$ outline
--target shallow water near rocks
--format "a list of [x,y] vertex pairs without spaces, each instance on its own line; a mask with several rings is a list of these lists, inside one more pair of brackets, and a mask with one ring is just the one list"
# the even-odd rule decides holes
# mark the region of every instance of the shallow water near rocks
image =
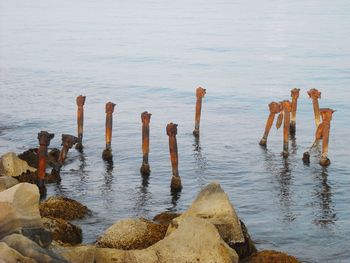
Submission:
[[[76,134],[76,110],[75,97],[81,94],[86,95],[84,137],[84,153],[72,149],[62,170],[62,183],[48,186],[48,195],[58,194],[78,200],[94,211],[91,217],[75,222],[83,228],[84,242],[94,242],[101,233],[118,219],[139,216],[150,218],[162,211],[183,211],[189,206],[201,188],[211,181],[218,181],[227,193],[259,248],[285,251],[306,262],[347,262],[350,255],[350,213],[349,209],[350,165],[349,161],[350,77],[350,3],[345,0],[332,1],[210,1],[113,1],[1,0],[0,6],[0,154],[9,151],[21,152],[37,145],[37,134],[41,129],[56,133],[50,146],[60,147],[61,133]],[[282,130],[271,129],[267,150],[257,145],[263,133],[268,111],[267,103],[290,98],[290,88],[302,88],[298,105],[296,138],[290,141],[290,156],[286,160],[282,158]],[[311,102],[306,93],[309,88],[318,88],[322,93],[321,106],[336,109],[332,121],[329,150],[330,166],[323,169],[318,163],[317,153],[312,154],[310,166],[304,165],[301,160],[303,152],[312,144],[315,129]],[[175,197],[170,194],[171,169],[165,127],[168,122],[178,123],[179,169],[183,184],[183,192]],[[146,110],[152,113],[150,163],[152,172],[148,180],[142,180],[139,171],[142,162],[140,113]],[[112,146],[114,157],[114,164],[106,164],[101,158],[104,145],[104,105],[108,100],[116,103]],[[200,140],[196,141],[192,134],[194,124],[195,88],[200,85],[208,90],[203,105]]]

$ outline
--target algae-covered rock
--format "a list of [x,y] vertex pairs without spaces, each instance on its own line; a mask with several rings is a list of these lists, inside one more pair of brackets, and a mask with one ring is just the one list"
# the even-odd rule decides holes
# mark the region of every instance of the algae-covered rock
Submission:
[[38,263],[35,260],[24,256],[17,251],[8,246],[6,243],[2,242],[0,242],[0,262],[3,263]]
[[271,250],[265,250],[256,253],[250,257],[242,261],[242,263],[300,263],[300,261],[296,258],[285,253]]
[[36,171],[36,169],[32,167],[31,167],[24,161],[19,158],[18,157],[15,153],[11,152],[9,152],[0,157],[0,175],[9,176],[15,177],[27,172],[27,171],[34,172]]
[[13,186],[19,183],[20,182],[16,179],[12,177],[8,176],[0,176],[0,192],[1,192],[12,187]]
[[[38,167],[38,148],[33,148],[28,150],[27,150],[22,153],[18,155],[19,158],[27,162],[29,166],[33,167],[37,169]],[[47,158],[47,165],[51,166],[52,167],[57,164],[57,163],[59,156],[60,150],[56,148],[52,148],[54,149],[49,150]]]
[[53,240],[68,244],[75,245],[80,244],[82,241],[82,232],[81,228],[75,225],[60,218],[47,217],[43,217],[42,220],[43,225],[46,230],[51,232]]
[[87,207],[76,201],[68,198],[63,197],[59,197],[51,197],[45,201],[41,203],[39,207],[41,216],[44,217],[48,217],[61,218],[65,220],[69,220],[82,219],[91,212]]
[[133,249],[142,249],[146,248],[163,239],[166,233],[167,226],[159,224],[156,224],[152,222],[142,218],[138,219],[124,219],[117,222],[107,229],[103,235],[98,239],[96,245],[100,247],[122,249],[128,250]]

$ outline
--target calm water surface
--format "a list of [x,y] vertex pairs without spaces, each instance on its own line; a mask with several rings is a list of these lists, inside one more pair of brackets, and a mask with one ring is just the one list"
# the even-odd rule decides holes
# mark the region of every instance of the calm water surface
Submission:
[[[297,256],[305,262],[348,262],[350,255],[350,166],[349,157],[350,105],[350,2],[346,0],[325,1],[321,0],[223,1],[159,1],[31,0],[0,0],[0,153],[11,151],[19,152],[37,145],[37,133],[42,129],[57,134],[50,146],[59,147],[61,133],[76,134],[76,95],[87,95],[85,110],[84,154],[71,150],[59,185],[49,185],[49,195],[59,194],[81,201],[94,211],[93,217],[75,222],[83,228],[84,242],[92,242],[109,226],[121,218],[140,216],[150,218],[162,211],[184,211],[201,188],[211,181],[218,181],[229,195],[240,217],[245,221],[258,248],[282,250]],[[297,134],[290,147],[290,157],[285,161],[281,156],[283,132],[272,129],[267,150],[257,144],[262,135],[268,112],[267,104],[272,100],[279,101],[290,97],[290,88],[301,88],[297,118]],[[315,152],[310,166],[302,165],[302,154],[313,140],[314,128],[312,105],[306,94],[308,88],[318,88],[322,93],[321,106],[336,109],[332,123],[329,154],[332,164],[326,169],[320,167]],[[169,190],[171,171],[165,127],[169,121],[178,123],[179,168],[184,187],[180,196],[172,197]],[[143,181],[139,173],[141,162],[141,126],[140,113],[146,110],[152,113],[150,163],[152,171],[149,181]],[[112,144],[114,155],[113,165],[109,165],[100,160],[104,144],[104,105],[109,100],[117,104],[114,116],[114,131]],[[200,141],[195,141],[192,135],[195,97],[194,90],[199,84],[208,89],[204,100]]]

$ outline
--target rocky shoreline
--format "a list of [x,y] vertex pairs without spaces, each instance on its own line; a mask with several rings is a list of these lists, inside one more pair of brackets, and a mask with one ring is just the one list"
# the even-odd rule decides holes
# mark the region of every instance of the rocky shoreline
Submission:
[[[68,221],[81,219],[90,215],[91,211],[85,206],[74,200],[62,197],[51,197],[41,202],[39,190],[32,179],[27,182],[20,182],[24,178],[35,178],[35,167],[30,167],[27,162],[10,153],[0,158],[0,262],[10,263],[15,262],[31,263],[38,262],[52,262],[95,263],[104,262],[145,263],[186,262],[233,263],[244,262],[248,263],[267,262],[291,263],[299,262],[296,258],[281,252],[265,250],[258,252],[245,224],[239,218],[232,204],[227,195],[218,183],[211,183],[201,190],[189,208],[180,214],[169,213],[165,212],[155,216],[152,220],[141,218],[130,218],[117,221],[111,226],[98,238],[94,244],[82,244],[82,232],[80,227]],[[32,173],[32,177],[23,175]],[[31,159],[34,154],[30,153]]]

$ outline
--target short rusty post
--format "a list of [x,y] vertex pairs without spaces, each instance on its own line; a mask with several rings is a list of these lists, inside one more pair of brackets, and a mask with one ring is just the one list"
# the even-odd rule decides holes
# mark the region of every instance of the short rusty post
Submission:
[[261,139],[259,144],[262,146],[266,146],[267,142],[267,139],[275,117],[275,115],[281,111],[281,107],[280,103],[276,102],[272,102],[269,105],[268,104],[269,108],[270,113],[266,123],[264,134],[262,139]]
[[178,125],[173,123],[169,123],[166,128],[167,135],[169,136],[169,144],[170,158],[172,166],[172,170],[171,191],[173,192],[177,192],[181,191],[182,188],[181,179],[179,175],[178,168],[178,153],[176,136],[177,134],[177,127]]
[[81,95],[76,98],[76,102],[78,107],[77,112],[77,117],[78,133],[78,137],[79,141],[76,145],[76,149],[80,151],[81,151],[83,147],[82,143],[83,133],[84,114],[84,105],[86,97]]
[[45,196],[46,194],[45,180],[46,162],[48,153],[47,153],[50,142],[54,137],[54,134],[49,133],[46,131],[41,131],[38,135],[39,144],[38,155],[38,186],[40,194],[40,196]]
[[149,151],[149,125],[151,117],[152,114],[146,111],[141,114],[142,128],[142,144],[143,160],[142,165],[140,171],[143,176],[148,176],[150,173],[150,166],[148,161]]
[[290,123],[290,122],[291,102],[288,100],[286,100],[281,102],[283,113],[284,122],[283,137],[283,157],[288,157],[289,153],[288,154],[289,142]]
[[332,120],[332,116],[335,111],[329,108],[323,108],[319,110],[322,117],[322,155],[320,161],[320,165],[325,166],[326,166],[330,165],[330,161],[327,156],[328,154],[329,132],[330,134],[330,121]]
[[314,115],[316,127],[318,127],[320,123],[320,117],[319,106],[318,99],[321,98],[321,92],[320,92],[316,89],[310,89],[307,93],[312,100],[313,104]]
[[113,117],[114,107],[117,105],[111,102],[107,102],[105,107],[106,115],[106,125],[105,123],[106,129],[105,133],[106,147],[104,151],[103,150],[102,158],[107,161],[111,161],[113,157],[112,152],[111,146],[112,136]]
[[196,103],[195,120],[195,127],[193,133],[195,137],[199,136],[200,121],[201,115],[202,102],[202,98],[204,97],[206,93],[206,89],[201,88],[203,87],[198,87],[196,90]]
[[53,168],[51,174],[52,175],[59,177],[61,168],[63,165],[67,156],[68,151],[73,147],[73,145],[79,142],[79,139],[76,137],[72,135],[64,134],[62,134],[62,146],[57,163],[56,167]]
[[295,135],[296,129],[296,119],[297,105],[297,101],[299,97],[299,95],[300,89],[295,88],[291,90],[292,103],[291,106],[291,116],[290,131],[291,135]]

